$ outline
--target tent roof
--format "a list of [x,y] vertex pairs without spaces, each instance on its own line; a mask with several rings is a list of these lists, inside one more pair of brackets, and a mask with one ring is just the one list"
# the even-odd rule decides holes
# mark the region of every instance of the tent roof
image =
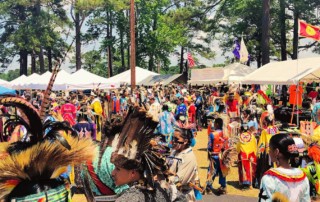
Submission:
[[247,84],[297,84],[298,81],[308,81],[319,80],[320,76],[320,57],[316,57],[312,58],[307,58],[295,60],[290,60],[286,61],[276,62],[269,63],[263,66],[252,73],[243,78],[242,83]]
[[21,77],[18,77],[15,79],[11,81],[10,82],[11,85],[16,85],[22,83],[26,80],[27,76],[23,75],[19,76]]
[[11,87],[11,86],[10,82],[6,81],[7,80],[0,79],[0,86],[3,86],[8,88]]
[[195,85],[195,84],[199,85],[206,84],[211,84],[217,82],[224,82],[228,81],[224,79],[225,74],[223,68],[218,67],[216,68],[212,68],[196,69],[192,69],[191,72],[191,80],[188,81],[188,83]]
[[72,76],[70,78],[70,79],[67,84],[68,84],[68,89],[91,89],[98,88],[102,89],[111,88],[115,88],[119,86],[120,82],[118,82],[99,76],[88,71],[83,69],[81,69],[70,75]]
[[193,69],[191,71],[191,80],[188,82],[191,84],[196,84],[200,85],[205,84],[210,84],[220,82],[239,82],[242,78],[256,70],[256,69],[246,65],[244,65],[240,63],[233,63],[223,68],[219,67],[215,68]]
[[246,76],[256,70],[257,69],[246,65],[244,65],[240,63],[233,63],[229,65],[225,67],[224,66],[224,71],[225,77],[224,75],[224,80],[228,80],[229,84],[231,82],[239,82]]
[[161,83],[163,85],[168,85],[169,83],[176,82],[182,83],[181,79],[178,77],[180,77],[183,75],[181,74],[168,75],[170,74],[166,75],[152,75],[141,81],[137,84],[140,85],[151,86],[155,84],[156,83]]
[[34,81],[38,80],[40,77],[40,75],[36,73],[34,73],[28,76],[28,77],[24,75],[22,75],[19,77],[10,82],[10,83],[12,87],[12,88],[17,89],[29,88],[31,87],[27,85],[29,85]]
[[[58,73],[55,80],[53,87],[53,90],[65,90],[66,88],[66,82],[68,82],[70,80],[71,74],[70,74],[64,70],[61,69]],[[48,71],[45,72],[45,73],[40,76],[37,80],[33,81],[27,85],[27,88],[38,89],[46,89],[48,85],[48,83],[52,75],[52,73]]]
[[[131,82],[131,69],[130,69],[126,71],[116,75],[108,79],[109,80],[113,82],[120,83],[126,83],[130,84]],[[141,82],[143,80],[152,75],[158,75],[160,74],[138,67],[137,66],[135,70],[136,72],[136,82],[137,84]]]

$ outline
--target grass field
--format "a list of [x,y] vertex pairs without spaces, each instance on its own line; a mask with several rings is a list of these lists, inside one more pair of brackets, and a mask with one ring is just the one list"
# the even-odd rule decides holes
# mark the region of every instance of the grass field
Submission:
[[[205,185],[208,165],[209,163],[207,157],[207,149],[206,151],[208,139],[206,128],[200,132],[198,132],[198,134],[196,138],[197,142],[195,148],[193,149],[197,158],[198,167],[199,171],[199,176],[201,185],[203,186]],[[253,197],[257,197],[259,193],[258,189],[245,190],[241,190],[240,186],[239,185],[239,180],[237,167],[232,167],[230,173],[227,177],[227,190],[228,194],[233,195],[249,196]],[[86,202],[84,195],[76,195],[73,197],[73,201],[78,202]],[[214,188],[218,188],[219,186],[218,182],[218,178],[216,178],[214,184]]]

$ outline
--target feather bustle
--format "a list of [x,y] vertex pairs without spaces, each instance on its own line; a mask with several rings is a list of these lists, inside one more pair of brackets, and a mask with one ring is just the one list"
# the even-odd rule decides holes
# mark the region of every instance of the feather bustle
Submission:
[[0,161],[0,199],[5,197],[9,193],[13,190],[5,184],[7,180],[26,180],[24,179],[33,180],[49,179],[61,175],[65,171],[64,167],[83,163],[88,160],[93,160],[97,152],[97,146],[89,139],[81,139],[70,137],[67,142],[71,145],[71,150],[68,150],[57,142],[52,142],[48,140],[37,144],[23,151],[7,156],[4,160]]

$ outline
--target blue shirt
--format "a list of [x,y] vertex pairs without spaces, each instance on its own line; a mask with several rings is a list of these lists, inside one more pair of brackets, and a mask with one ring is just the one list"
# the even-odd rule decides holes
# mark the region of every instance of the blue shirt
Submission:
[[181,103],[181,104],[177,106],[176,115],[186,115],[187,109],[186,105],[183,103]]

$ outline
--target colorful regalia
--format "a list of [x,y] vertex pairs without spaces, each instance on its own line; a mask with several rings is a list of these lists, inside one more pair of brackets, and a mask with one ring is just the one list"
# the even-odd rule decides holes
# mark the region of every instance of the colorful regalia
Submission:
[[309,146],[308,151],[308,155],[311,159],[312,161],[308,163],[306,167],[304,168],[302,168],[302,170],[306,175],[310,183],[310,195],[312,196],[316,196],[320,194],[320,147],[318,144],[314,143],[313,143]]
[[94,116],[95,118],[94,122],[95,122],[97,128],[96,131],[96,141],[101,141],[102,125],[102,113],[103,111],[100,99],[92,92],[91,91],[92,95],[96,96],[93,100],[91,104],[91,107],[94,112]]
[[310,202],[309,189],[309,183],[307,178],[305,174],[300,169],[296,168],[284,169],[286,168],[272,168],[265,173],[262,179],[260,188],[259,201],[267,201],[265,202],[278,201],[274,199],[276,193],[280,193],[291,202]]
[[89,202],[90,201],[115,201],[118,194],[120,194],[124,191],[129,188],[127,185],[117,187],[114,182],[111,176],[111,172],[116,168],[112,162],[111,164],[111,158],[113,150],[112,146],[106,145],[106,142],[113,138],[115,135],[121,131],[123,117],[119,117],[115,119],[112,119],[112,123],[107,122],[104,128],[104,137],[108,137],[108,140],[103,139],[100,143],[99,149],[99,153],[93,161],[88,161],[83,167],[81,175],[83,180],[85,194]]
[[165,157],[159,152],[165,150],[161,145],[157,145],[154,139],[154,131],[158,124],[157,116],[153,118],[151,114],[147,113],[145,109],[137,107],[130,107],[122,128],[120,134],[116,135],[112,143],[113,151],[111,162],[115,164],[119,168],[129,169],[130,170],[135,169],[142,173],[141,177],[138,181],[132,182],[133,184],[130,188],[122,193],[116,201],[119,202],[132,201],[130,202],[151,201],[157,202],[172,201],[177,200],[180,196],[175,189],[169,188],[174,186],[170,186],[166,181],[170,172]]
[[239,138],[240,140],[237,145],[238,157],[238,161],[239,181],[241,185],[252,185],[256,170],[257,156],[256,158],[257,144],[256,139],[254,135],[249,132],[244,132],[240,134]]
[[17,107],[24,116],[16,116],[7,120],[5,124],[5,133],[10,134],[10,129],[20,125],[24,126],[27,130],[27,141],[25,138],[16,142],[10,143],[2,143],[0,151],[0,200],[32,202],[37,201],[71,201],[70,186],[68,179],[65,174],[69,165],[75,165],[80,164],[88,160],[93,159],[96,148],[95,144],[89,139],[78,139],[76,132],[70,126],[67,122],[52,122],[48,121],[43,124],[39,115],[35,108],[29,103],[23,99],[19,98],[5,98],[0,100],[0,105]]
[[258,159],[257,164],[257,169],[256,176],[257,182],[258,184],[261,180],[263,173],[269,169],[272,166],[271,163],[269,156],[269,144],[271,137],[279,132],[277,127],[275,126],[268,126],[268,127],[262,130],[260,138],[258,144],[257,155]]

